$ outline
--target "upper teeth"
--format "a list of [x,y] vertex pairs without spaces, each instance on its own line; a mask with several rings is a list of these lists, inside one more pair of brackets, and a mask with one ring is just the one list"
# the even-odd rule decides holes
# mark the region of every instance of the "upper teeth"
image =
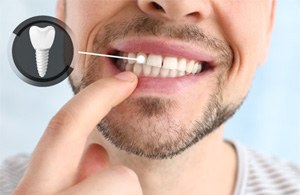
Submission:
[[124,54],[124,56],[131,58],[136,58],[139,56],[143,56],[145,59],[145,63],[141,64],[133,60],[129,60],[125,62],[123,62],[123,66],[121,66],[121,69],[134,72],[138,76],[142,76],[140,75],[158,77],[156,76],[165,77],[178,77],[187,75],[200,73],[202,70],[202,64],[194,61],[195,60],[188,60],[184,58],[180,58],[167,56],[164,57],[160,55],[140,53],[136,54],[132,53]]

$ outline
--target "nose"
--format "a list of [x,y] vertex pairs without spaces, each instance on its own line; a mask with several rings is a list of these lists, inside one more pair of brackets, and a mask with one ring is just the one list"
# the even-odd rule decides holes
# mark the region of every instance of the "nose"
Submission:
[[138,1],[138,5],[143,12],[153,17],[162,18],[173,21],[180,21],[192,23],[198,22],[208,17],[211,13],[212,9],[211,5],[210,0],[136,0]]

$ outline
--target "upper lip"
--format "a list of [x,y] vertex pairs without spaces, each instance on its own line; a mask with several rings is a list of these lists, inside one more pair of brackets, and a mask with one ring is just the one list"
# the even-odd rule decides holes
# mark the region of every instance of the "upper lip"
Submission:
[[115,41],[110,44],[111,48],[110,48],[109,52],[114,52],[119,51],[117,52],[132,53],[140,53],[155,54],[164,56],[168,56],[185,58],[189,60],[194,60],[200,62],[206,62],[213,66],[214,64],[214,60],[213,55],[208,52],[203,50],[205,49],[198,48],[187,43],[175,40],[163,38],[153,37],[138,37],[136,38],[129,38]]

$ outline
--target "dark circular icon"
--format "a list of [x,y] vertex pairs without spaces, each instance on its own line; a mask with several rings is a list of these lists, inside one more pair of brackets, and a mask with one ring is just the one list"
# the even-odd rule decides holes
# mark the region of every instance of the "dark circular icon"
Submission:
[[71,64],[73,60],[74,52],[74,47],[70,35],[67,31],[71,32],[68,27],[61,21],[53,17],[47,16],[36,16],[21,23],[13,32],[10,42],[9,54],[12,67],[17,75],[25,82],[32,85],[42,87],[51,86],[59,83],[68,77],[72,71]]

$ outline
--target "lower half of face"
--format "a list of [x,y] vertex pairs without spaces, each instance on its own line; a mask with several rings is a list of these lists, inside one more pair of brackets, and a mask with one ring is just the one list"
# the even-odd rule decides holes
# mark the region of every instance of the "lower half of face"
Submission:
[[[193,74],[184,73],[186,75],[166,76],[161,76],[162,68],[157,76],[149,75],[146,77],[142,66],[142,71],[138,74],[134,68],[131,71],[138,75],[139,79],[138,86],[131,96],[119,105],[113,108],[109,114],[98,124],[97,128],[106,138],[118,148],[137,155],[154,159],[161,159],[170,158],[181,153],[194,144],[216,129],[232,116],[241,103],[243,97],[237,102],[224,102],[223,93],[226,87],[226,78],[229,68],[224,65],[209,69]],[[75,91],[79,91],[99,79],[113,75],[126,69],[120,67],[116,61],[108,59],[91,57],[87,62],[85,67],[81,69],[82,80],[79,83],[73,82]],[[147,57],[152,54],[146,54]],[[123,63],[127,65],[128,61]]]
[[[134,94],[121,104],[113,109],[98,125],[98,130],[110,141],[116,146],[121,149],[131,153],[149,158],[159,159],[170,158],[181,153],[217,128],[234,113],[240,103],[227,105],[222,104],[222,100],[221,89],[213,89],[210,94],[203,94],[210,92],[195,93],[191,92],[193,87],[189,90],[191,96],[183,94],[171,96],[154,95],[140,95]],[[202,88],[195,86],[194,90]]]
[[[233,65],[233,52],[227,43],[209,35],[199,28],[194,26],[180,25],[169,25],[157,20],[146,17],[138,17],[134,19],[116,20],[94,28],[88,39],[88,43],[85,49],[89,51],[122,56],[136,57],[140,55],[145,57],[145,64],[139,64],[135,62],[124,60],[117,60],[87,56],[74,70],[74,75],[70,78],[75,94],[95,81],[104,77],[108,77],[123,71],[131,71],[138,75],[139,79],[138,86],[131,96],[113,109],[103,120],[99,122],[98,129],[106,138],[118,148],[137,155],[149,158],[158,159],[170,158],[181,153],[216,129],[232,116],[241,104],[247,92],[248,86],[232,96],[236,92],[229,88],[229,75]],[[228,94],[234,98],[227,98]]]

